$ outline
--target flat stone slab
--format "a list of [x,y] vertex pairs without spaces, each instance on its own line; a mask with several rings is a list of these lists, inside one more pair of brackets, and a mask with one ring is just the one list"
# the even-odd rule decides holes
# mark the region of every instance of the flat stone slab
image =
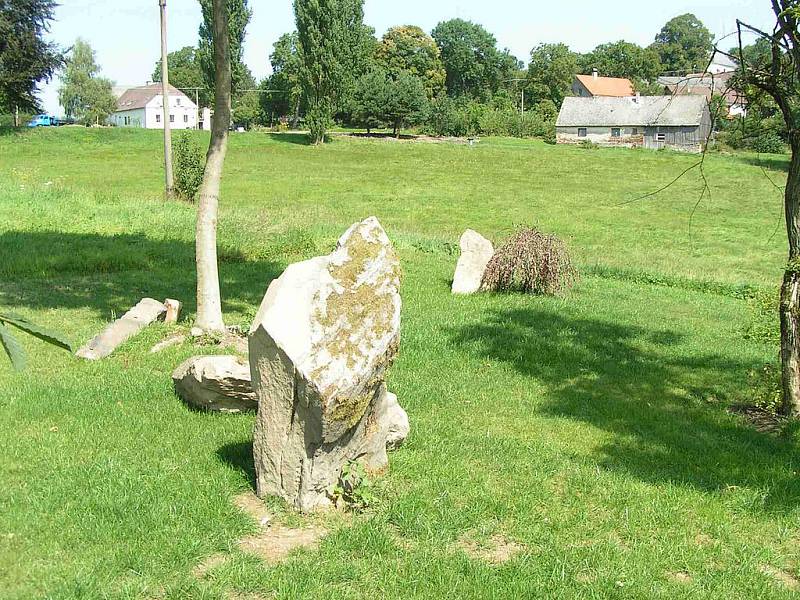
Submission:
[[118,347],[167,313],[167,309],[163,303],[151,298],[145,298],[120,318],[110,325],[76,353],[78,357],[93,361],[102,359],[112,354]]
[[189,359],[183,363],[174,371],[172,376],[176,393],[184,402],[198,409],[214,412],[231,413],[255,412],[258,408],[258,401],[251,383],[250,367],[246,361],[235,356],[202,356]]

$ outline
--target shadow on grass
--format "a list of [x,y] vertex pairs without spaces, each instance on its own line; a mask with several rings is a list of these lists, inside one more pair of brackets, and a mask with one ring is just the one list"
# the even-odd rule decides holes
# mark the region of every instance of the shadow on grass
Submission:
[[216,453],[219,459],[241,473],[247,480],[254,491],[256,488],[256,479],[253,452],[253,445],[252,441],[226,444],[218,449]]
[[643,328],[581,318],[574,318],[538,309],[509,309],[491,313],[483,324],[466,326],[453,332],[453,341],[479,357],[500,360],[547,386],[549,401],[542,410],[552,415],[581,421],[614,433],[613,439],[598,450],[598,463],[610,471],[625,471],[642,480],[657,484],[672,483],[690,486],[710,494],[748,488],[758,497],[751,510],[786,510],[795,508],[800,500],[797,451],[790,442],[761,434],[704,403],[709,399],[725,400],[727,391],[735,389],[754,366],[716,355],[689,355],[669,349],[681,343],[681,335],[673,331]]
[[790,162],[790,155],[765,155],[738,155],[737,158],[740,161],[753,166],[775,171],[783,171],[788,173]]
[[[13,231],[0,234],[0,302],[13,307],[24,306],[35,308],[92,308],[107,318],[109,313],[122,314],[145,295],[160,299],[170,297],[183,301],[188,311],[194,311],[196,289],[194,244],[177,240],[156,240],[141,234],[127,234],[111,236],[40,231]],[[221,248],[219,252],[223,311],[242,309],[244,305],[254,307],[259,305],[270,281],[279,275],[284,266],[276,262],[247,260],[239,251]]]
[[269,138],[273,141],[282,143],[307,146],[311,145],[309,136],[304,133],[268,133]]

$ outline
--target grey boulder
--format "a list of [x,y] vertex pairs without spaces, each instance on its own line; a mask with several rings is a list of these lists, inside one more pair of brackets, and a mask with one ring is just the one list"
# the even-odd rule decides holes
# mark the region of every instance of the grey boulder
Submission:
[[188,359],[175,370],[172,376],[176,393],[185,402],[195,408],[212,412],[231,413],[254,412],[258,407],[258,400],[252,388],[249,365],[237,356],[200,356]]
[[452,287],[452,293],[462,295],[474,294],[480,290],[487,265],[494,255],[494,249],[492,243],[474,230],[467,229],[460,239],[460,249],[461,253],[457,264]]

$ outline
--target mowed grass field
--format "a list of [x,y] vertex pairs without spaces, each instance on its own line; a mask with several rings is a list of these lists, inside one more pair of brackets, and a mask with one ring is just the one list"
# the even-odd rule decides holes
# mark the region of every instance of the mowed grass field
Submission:
[[[26,339],[31,365],[20,375],[0,360],[0,598],[791,598],[800,590],[800,445],[796,437],[761,434],[725,408],[753,399],[752,373],[776,358],[776,348],[745,335],[754,316],[742,291],[777,288],[784,260],[781,192],[788,163],[784,157],[708,155],[704,168],[710,190],[703,198],[700,174],[694,170],[662,193],[638,202],[630,201],[664,186],[699,159],[674,153],[553,147],[537,141],[489,139],[475,146],[341,139],[321,148],[307,147],[298,136],[251,133],[232,136],[223,189],[219,231],[224,308],[228,324],[247,326],[271,279],[291,262],[327,252],[346,226],[371,214],[380,217],[403,261],[403,343],[388,383],[410,415],[413,435],[392,458],[392,471],[377,481],[377,502],[360,515],[296,516],[270,501],[277,524],[323,524],[330,532],[317,549],[301,550],[274,567],[238,550],[238,541],[258,528],[231,499],[253,487],[252,416],[210,416],[188,410],[171,391],[170,371],[186,358],[220,349],[188,343],[151,355],[149,347],[175,331],[189,329],[194,311],[193,206],[163,200],[160,139],[158,132],[69,129],[0,134],[0,311],[12,310],[60,330],[80,345],[144,296],[185,300],[185,319],[176,327],[154,326],[104,361],[89,364]],[[449,292],[460,233],[468,226],[499,240],[519,224],[532,224],[566,238],[583,274],[578,286],[563,299],[491,294],[455,299]],[[520,552],[496,565],[464,551],[464,540],[489,549],[497,538],[513,542]],[[196,567],[215,554],[224,558],[200,574]]]

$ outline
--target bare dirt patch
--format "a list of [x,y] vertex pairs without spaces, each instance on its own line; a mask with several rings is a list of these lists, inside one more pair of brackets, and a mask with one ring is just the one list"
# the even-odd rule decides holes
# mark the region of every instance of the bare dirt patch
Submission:
[[684,571],[679,571],[677,572],[671,572],[667,574],[668,579],[678,583],[682,583],[685,584],[690,583],[694,580],[689,573]]
[[739,405],[730,407],[729,412],[739,415],[741,417],[759,432],[774,435],[780,435],[788,422],[786,418],[758,407],[745,405]]
[[234,498],[235,505],[259,523],[261,531],[256,535],[245,538],[239,541],[239,547],[243,552],[256,555],[269,564],[277,564],[286,558],[290,553],[299,548],[316,548],[320,540],[328,533],[324,528],[313,525],[301,528],[291,528],[272,524],[272,516],[262,501],[250,491]]
[[474,559],[483,561],[493,565],[500,565],[514,558],[525,550],[524,546],[513,541],[500,534],[496,534],[484,542],[477,541],[471,534],[464,534],[457,543],[457,546],[469,556]]
[[791,573],[785,570],[774,567],[770,565],[765,565],[761,567],[762,573],[774,579],[785,587],[791,590],[800,590],[800,579],[799,579]]

